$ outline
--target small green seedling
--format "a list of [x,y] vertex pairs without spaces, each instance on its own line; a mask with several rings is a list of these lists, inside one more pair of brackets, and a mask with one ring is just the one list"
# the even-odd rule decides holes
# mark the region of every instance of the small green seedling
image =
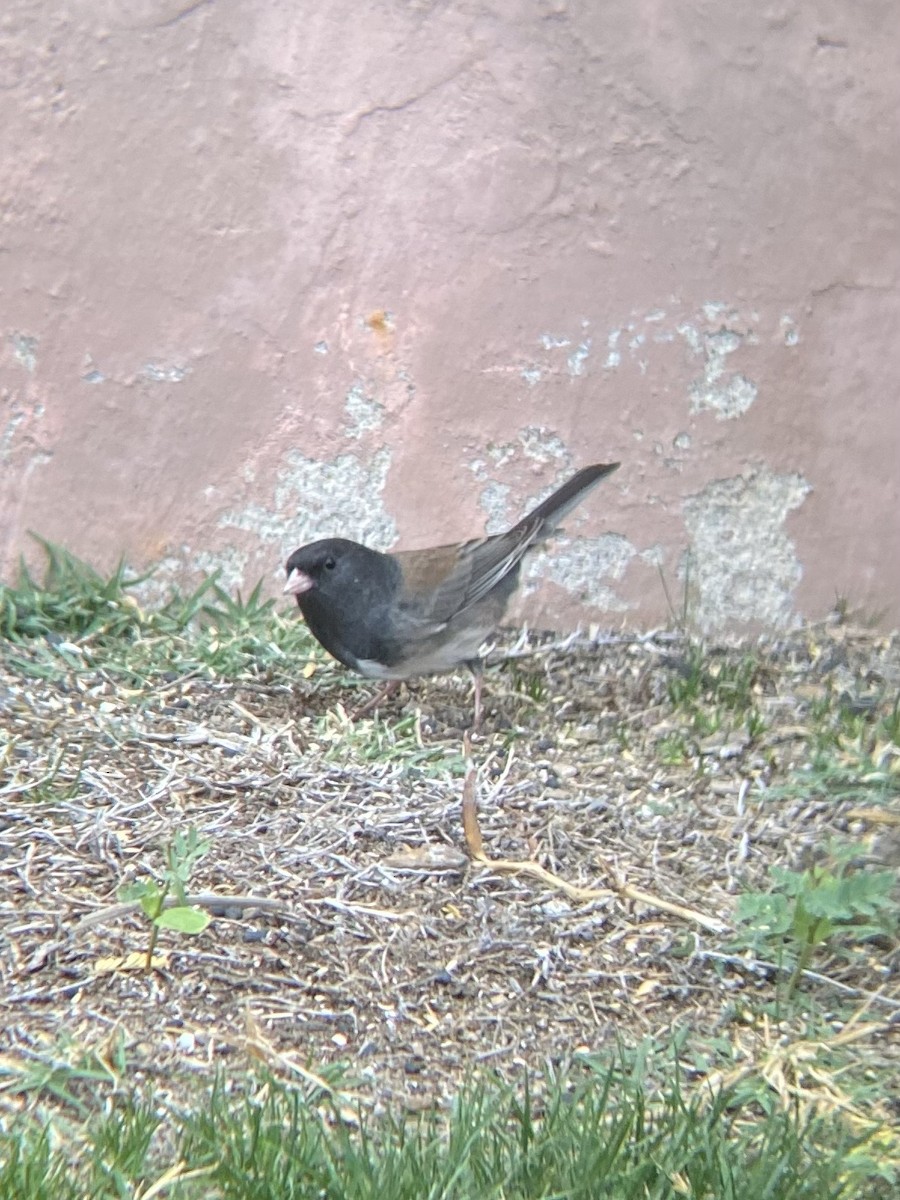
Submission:
[[186,834],[177,832],[166,850],[166,864],[161,883],[154,879],[142,880],[120,889],[120,897],[127,901],[138,901],[150,924],[150,937],[146,957],[146,970],[152,970],[154,953],[160,928],[187,934],[201,933],[210,923],[210,915],[187,902],[186,887],[195,866],[208,850],[210,841],[199,838],[195,828],[190,827]]
[[816,953],[841,933],[849,933],[858,942],[886,933],[891,920],[886,910],[893,908],[891,894],[897,879],[892,871],[850,870],[846,855],[837,854],[833,865],[817,865],[800,872],[775,867],[771,870],[772,891],[747,893],[740,897],[736,916],[747,930],[740,942],[757,950],[761,943],[776,946],[794,964],[787,988],[788,997],[793,994]]

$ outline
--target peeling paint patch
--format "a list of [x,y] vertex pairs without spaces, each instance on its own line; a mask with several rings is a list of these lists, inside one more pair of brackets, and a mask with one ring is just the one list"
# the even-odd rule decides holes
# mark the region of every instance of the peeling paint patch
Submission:
[[[591,338],[583,338],[573,350],[566,355],[566,370],[571,377],[584,375],[586,363],[591,351]],[[550,361],[531,362],[519,369],[520,377],[532,388],[553,372],[558,358]],[[544,331],[538,338],[538,343],[542,350],[549,353],[568,350],[573,344],[572,339],[563,335]],[[582,320],[581,325],[582,329],[588,328],[589,321]]]
[[386,447],[363,460],[347,453],[327,462],[309,458],[296,451],[288,452],[285,467],[279,472],[274,491],[274,502],[271,508],[256,504],[222,514],[218,522],[219,527],[245,529],[259,540],[279,546],[279,561],[293,549],[307,542],[338,533],[378,549],[387,549],[397,540],[397,525],[384,509],[383,492],[393,455]]
[[[489,475],[487,463],[480,459],[470,463],[470,469],[482,486],[478,502],[486,516],[486,529],[488,533],[502,532],[510,525],[509,506],[510,486],[498,482]],[[490,447],[489,454],[499,448]]]
[[543,464],[551,462],[561,462],[566,466],[570,466],[572,462],[571,452],[559,436],[543,426],[525,426],[518,435],[518,443],[525,457],[531,461]]
[[[470,463],[470,468],[478,481],[483,485],[479,498],[480,505],[486,516],[486,528],[488,533],[502,532],[553,491],[562,481],[562,476],[572,468],[572,455],[560,437],[542,426],[527,426],[518,432],[517,439],[505,443],[488,445],[486,452],[489,463],[480,458]],[[497,481],[491,473],[512,461],[519,455],[530,461],[544,465],[550,463],[557,463],[557,478],[538,495],[523,503],[521,512],[511,512],[509,503],[510,487]]]
[[707,408],[712,408],[720,419],[731,419],[741,415],[748,410],[757,398],[758,392],[757,386],[740,374],[736,374],[721,386],[712,387],[695,384],[691,389],[691,412],[697,412]]
[[732,353],[740,347],[742,339],[737,333],[726,328],[722,328],[717,331],[706,335],[706,346],[709,357],[724,362],[726,356]]
[[[528,580],[550,580],[591,605],[609,611],[624,612],[629,606],[602,579],[620,579],[637,551],[627,539],[618,534],[608,533],[598,537],[587,538],[577,537],[556,539],[552,550],[540,552],[527,560],[525,574]],[[534,586],[525,586],[525,595],[534,590]]]
[[783,315],[780,319],[779,323],[785,345],[791,347],[796,346],[800,339],[799,332],[793,319],[788,315]]
[[84,357],[83,368],[83,372],[81,376],[81,381],[93,384],[104,383],[106,378],[104,374],[96,365],[91,354],[87,353]]
[[[381,549],[388,549],[398,536],[395,522],[384,510],[382,497],[392,453],[386,448],[375,453],[365,464],[352,455],[342,455],[328,463],[307,458],[298,452],[290,452],[275,484],[272,508],[256,504],[224,513],[218,520],[218,527],[247,530],[258,543],[273,545],[272,574],[283,580],[283,564],[291,550],[318,538],[339,534]],[[143,583],[137,597],[143,604],[160,601],[189,564],[191,570],[210,575],[217,570],[220,584],[227,590],[235,590],[246,580],[248,565],[256,556],[252,551],[231,545],[208,551],[183,545],[157,565],[152,578]]]
[[591,344],[591,339],[585,339],[578,346],[567,358],[567,366],[570,376],[575,377],[580,376],[584,374],[585,366],[590,354]]
[[172,365],[167,365],[156,363],[147,363],[141,369],[139,373],[142,378],[151,382],[177,383],[183,381],[189,372],[188,368]]
[[[655,346],[675,343],[680,339],[686,343],[691,352],[703,361],[703,374],[690,385],[691,411],[712,410],[720,420],[741,416],[756,400],[759,388],[752,380],[728,369],[728,357],[741,347],[752,347],[760,344],[760,336],[756,326],[760,319],[758,312],[742,313],[724,302],[708,301],[687,319],[679,320],[660,306],[642,313],[634,310],[629,319],[606,333],[606,354],[603,364],[605,370],[615,370],[626,364],[635,364],[643,375],[647,373],[655,359]],[[785,345],[795,345],[798,339],[792,318],[786,316],[781,318],[781,331]]]
[[166,556],[154,566],[152,575],[142,581],[134,590],[135,597],[142,606],[149,608],[159,607],[170,598],[173,586],[185,573],[186,563],[201,576],[211,576],[216,573],[218,585],[228,592],[237,593],[246,581],[247,556],[235,547],[224,547],[215,552],[194,548],[183,543],[177,548],[177,552]]
[[503,532],[511,524],[509,516],[510,486],[489,479],[482,489],[480,497],[480,504],[487,517],[486,524],[487,533],[496,533]]
[[[27,458],[25,472],[20,479],[20,485],[26,480],[34,466],[38,466],[50,461],[52,454],[44,450],[31,450],[35,439],[33,433],[29,433],[29,427],[35,425],[45,413],[45,406],[38,402],[23,406],[16,397],[0,390],[0,399],[9,399],[6,422],[0,429],[0,462],[6,462],[11,459],[15,451],[25,451]],[[23,435],[17,444],[17,438],[21,431]]]
[[677,325],[677,333],[684,339],[695,354],[702,354],[702,342],[700,334],[696,327],[689,323],[685,322]]
[[0,461],[6,461],[10,456],[17,431],[27,418],[25,412],[14,403],[8,419],[0,437]]
[[345,402],[345,411],[348,417],[348,424],[345,432],[348,437],[359,439],[365,433],[380,429],[384,421],[384,407],[373,398],[367,395],[362,384],[357,383],[348,391]]
[[651,566],[660,567],[663,565],[666,556],[665,549],[662,544],[657,543],[638,553],[641,561]]
[[[756,400],[758,392],[757,386],[739,373],[727,374],[727,360],[743,343],[745,336],[725,327],[711,333],[702,333],[688,322],[678,326],[678,331],[694,353],[704,358],[703,376],[690,384],[691,413],[708,410],[714,411],[718,419],[732,419],[744,414]],[[704,313],[710,319],[719,316],[724,305],[704,305]]]
[[37,350],[39,338],[17,332],[11,335],[11,342],[15,359],[31,374],[35,371],[37,363]]
[[766,469],[751,477],[738,477],[714,482],[684,502],[683,511],[691,546],[689,564],[684,564],[681,573],[690,590],[689,601],[697,604],[693,616],[702,630],[712,632],[734,623],[760,622],[770,627],[785,627],[795,622],[792,594],[803,573],[793,545],[782,528],[787,515],[802,504],[812,487],[800,474],[777,475]]
[[558,375],[564,363],[566,372],[572,379],[585,375],[587,362],[592,352],[592,339],[584,334],[590,326],[590,321],[584,317],[579,323],[580,333],[572,337],[546,330],[537,337],[537,344],[543,352],[523,365],[491,367],[485,370],[500,373],[516,372],[529,387],[535,386],[550,376]]
[[567,466],[572,464],[572,455],[560,437],[543,426],[526,426],[521,429],[513,441],[502,443],[492,443],[485,450],[493,466],[502,466],[513,459],[520,453],[529,460],[543,465],[555,461],[560,461]]
[[[648,362],[645,358],[638,358],[638,352],[647,344],[647,334],[638,331],[634,320],[609,332],[606,339],[607,353],[603,367],[608,370],[615,370],[622,364],[622,346],[625,345],[630,359],[636,361],[642,374],[646,373]],[[647,321],[659,321],[666,315],[660,310],[656,310],[643,319]],[[668,340],[654,334],[654,341]],[[623,342],[623,338],[627,334],[627,341]]]

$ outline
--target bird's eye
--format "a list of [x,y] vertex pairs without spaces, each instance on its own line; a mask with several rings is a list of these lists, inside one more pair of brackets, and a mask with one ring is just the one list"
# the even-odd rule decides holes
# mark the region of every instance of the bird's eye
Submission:
[[329,571],[334,570],[336,563],[336,559],[332,556],[328,556],[324,561],[324,568]]

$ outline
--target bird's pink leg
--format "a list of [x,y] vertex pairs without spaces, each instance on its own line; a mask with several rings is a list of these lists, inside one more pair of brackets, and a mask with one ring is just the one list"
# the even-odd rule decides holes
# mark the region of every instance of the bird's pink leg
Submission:
[[390,680],[369,699],[350,713],[350,720],[354,721],[374,710],[400,687],[402,680]]
[[472,731],[479,731],[483,714],[482,693],[483,674],[481,662],[478,660],[468,664],[473,675],[474,683],[474,709]]

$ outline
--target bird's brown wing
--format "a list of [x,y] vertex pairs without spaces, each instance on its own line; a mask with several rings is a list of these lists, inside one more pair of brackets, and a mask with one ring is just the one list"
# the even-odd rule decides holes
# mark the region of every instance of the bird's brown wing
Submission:
[[488,596],[517,567],[528,550],[537,542],[553,534],[560,520],[603,478],[617,468],[618,464],[598,464],[579,471],[507,532],[461,544],[443,546],[425,551],[398,552],[394,555],[403,573],[405,597],[404,607],[412,617],[421,617],[424,622],[447,622]]
[[394,555],[402,569],[405,586],[404,609],[421,617],[425,622],[446,623],[488,595],[517,565],[533,540],[531,531],[517,530],[465,543],[439,547],[423,552],[401,552]]

